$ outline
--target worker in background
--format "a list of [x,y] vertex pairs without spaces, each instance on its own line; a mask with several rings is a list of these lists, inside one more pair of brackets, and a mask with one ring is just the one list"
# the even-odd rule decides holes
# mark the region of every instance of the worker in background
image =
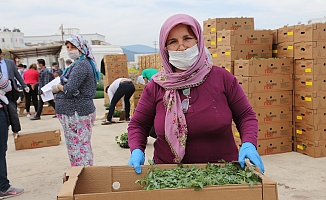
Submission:
[[150,81],[152,80],[152,76],[156,74],[157,72],[158,74],[158,70],[153,68],[147,68],[146,70],[145,68],[142,72],[142,75],[144,80],[146,84]]

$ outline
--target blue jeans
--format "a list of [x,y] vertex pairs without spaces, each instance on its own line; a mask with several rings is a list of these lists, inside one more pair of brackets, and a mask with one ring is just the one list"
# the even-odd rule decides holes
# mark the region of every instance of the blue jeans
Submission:
[[7,174],[6,157],[7,146],[8,136],[8,129],[7,116],[3,108],[0,108],[0,191],[4,192],[7,191],[10,186],[9,181],[7,178]]

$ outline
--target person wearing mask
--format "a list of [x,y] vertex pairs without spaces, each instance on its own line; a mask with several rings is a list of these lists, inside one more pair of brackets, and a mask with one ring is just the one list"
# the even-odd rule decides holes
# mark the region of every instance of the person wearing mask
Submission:
[[[38,104],[37,112],[35,116],[30,118],[30,120],[39,120],[41,119],[40,115],[41,116],[43,109],[44,102],[43,101],[41,97],[42,94],[43,96],[43,91],[40,89],[51,81],[50,74],[50,72],[45,65],[45,60],[43,59],[37,59],[37,64],[40,69],[39,75],[38,88],[38,93],[39,97]],[[50,106],[52,106],[55,110],[55,103],[53,100],[49,100],[48,102]]]
[[[153,124],[158,138],[154,141],[154,153],[153,162],[157,164],[188,163],[216,163],[223,159],[227,162],[238,161],[243,168],[245,164],[246,157],[264,173],[264,166],[260,156],[257,151],[257,140],[258,124],[256,115],[248,101],[246,95],[235,77],[227,71],[221,68],[212,66],[204,49],[204,41],[200,24],[197,20],[187,14],[176,14],[167,19],[161,28],[159,40],[160,53],[164,70],[153,76],[151,81],[146,85],[136,109],[128,127],[128,143],[130,147],[131,154],[128,165],[132,165],[137,173],[141,173],[141,166],[144,162],[147,138]],[[242,145],[239,151],[236,145],[231,128],[232,120],[234,121],[241,135]]]
[[21,127],[20,122],[17,111],[17,101],[20,96],[20,94],[17,83],[17,80],[27,93],[29,92],[29,88],[24,82],[22,77],[18,71],[16,66],[13,60],[11,60],[3,58],[2,50],[0,48],[0,72],[2,72],[3,76],[9,79],[11,83],[12,89],[11,91],[6,93],[6,96],[9,102],[8,107],[8,111],[10,119],[11,131],[12,129],[13,134],[18,134],[19,131],[21,131]]
[[103,125],[108,125],[112,124],[112,119],[116,105],[121,98],[123,98],[123,106],[125,109],[126,121],[130,121],[130,99],[133,94],[135,91],[135,87],[131,79],[125,78],[119,78],[114,81],[108,86],[107,86],[105,90],[110,100],[109,113],[108,113],[106,121],[101,123]]
[[27,117],[30,118],[31,116],[30,109],[30,107],[31,99],[34,107],[35,112],[35,116],[38,108],[38,97],[37,99],[38,91],[38,86],[37,84],[39,80],[39,73],[37,70],[37,66],[34,62],[33,64],[31,64],[29,68],[24,74],[24,81],[30,89],[30,91],[29,93],[25,92],[25,97],[26,101],[25,104],[25,108],[27,113]]
[[87,41],[81,35],[72,35],[66,42],[68,56],[74,61],[66,72],[61,80],[61,84],[55,85],[52,88],[52,92],[56,94],[56,114],[63,128],[67,148],[71,166],[93,166],[93,153],[91,143],[92,127],[96,118],[95,107],[93,100],[96,92],[96,84],[100,77],[92,51],[91,47]]
[[[8,143],[8,128],[10,123],[9,121],[9,117],[6,108],[7,104],[2,101],[0,101],[0,199],[8,198],[22,194],[24,191],[24,189],[18,188],[16,188],[10,185],[7,175],[6,154],[6,152],[8,148],[7,141]],[[10,81],[0,72],[0,94],[2,95],[11,91],[12,89]]]
[[68,58],[65,62],[66,67],[65,68],[62,74],[65,75],[70,66],[73,62],[69,59]]
[[142,76],[145,82],[145,84],[146,84],[150,81],[152,80],[152,76],[159,72],[157,69],[151,68],[146,68],[148,69],[144,69],[142,72]]
[[57,71],[57,75],[58,74],[62,75],[63,73],[62,69],[60,68],[59,67],[57,62],[53,62],[52,65],[51,73],[55,74]]

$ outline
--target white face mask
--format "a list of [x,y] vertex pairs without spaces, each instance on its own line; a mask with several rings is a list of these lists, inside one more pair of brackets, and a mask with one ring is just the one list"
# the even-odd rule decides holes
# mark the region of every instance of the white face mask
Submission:
[[194,45],[194,46],[183,51],[168,51],[169,55],[169,62],[175,67],[181,70],[185,70],[184,71],[188,69],[194,64],[197,59],[199,54],[198,45]]
[[79,50],[76,49],[76,50],[67,51],[67,53],[69,57],[70,58],[76,61],[80,56],[79,54]]

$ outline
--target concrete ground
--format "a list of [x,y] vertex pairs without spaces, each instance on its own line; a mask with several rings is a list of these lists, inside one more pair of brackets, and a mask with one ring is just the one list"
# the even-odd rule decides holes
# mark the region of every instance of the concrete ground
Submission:
[[[21,134],[60,129],[62,134],[63,141],[57,146],[34,149],[16,151],[14,145],[14,141],[10,131],[9,144],[7,155],[8,177],[13,186],[20,187],[25,189],[25,193],[11,199],[20,200],[42,200],[55,199],[62,185],[62,175],[70,169],[70,165],[67,154],[62,128],[58,120],[50,115],[41,117],[41,120],[33,121],[29,120],[25,114],[20,119],[22,128]],[[265,175],[278,183],[279,200],[309,200],[326,199],[326,158],[313,158],[294,152],[281,154],[262,156],[265,166]],[[94,165],[126,165],[129,159],[130,154],[129,149],[123,149],[118,146],[115,141],[115,137],[127,131],[128,123],[123,123],[105,126],[101,126],[101,118],[106,112],[103,105],[103,98],[95,100],[97,111],[97,119],[93,128],[92,143],[94,154]],[[146,151],[146,160],[152,158],[153,152],[153,144],[154,140],[150,138]]]

